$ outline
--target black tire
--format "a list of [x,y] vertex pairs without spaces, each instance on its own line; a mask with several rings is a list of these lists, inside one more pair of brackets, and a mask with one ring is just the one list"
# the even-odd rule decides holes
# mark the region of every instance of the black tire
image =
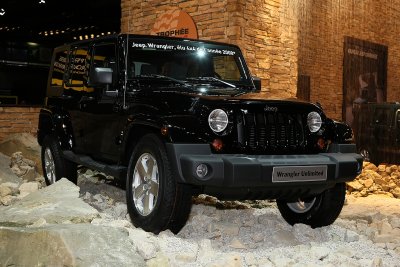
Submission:
[[[48,135],[44,138],[43,143],[41,150],[41,157],[43,172],[44,177],[47,185],[50,185],[64,177],[75,184],[77,184],[77,165],[70,161],[65,159],[62,155],[62,151],[59,144],[53,136]],[[51,159],[55,164],[51,167],[49,163],[51,164]]]
[[[126,194],[128,211],[131,219],[134,225],[147,231],[157,234],[161,231],[169,229],[174,233],[178,233],[185,224],[188,218],[191,207],[191,191],[189,186],[178,184],[172,173],[170,165],[166,152],[165,147],[161,140],[154,134],[147,134],[138,142],[132,153],[129,163],[127,177]],[[134,194],[138,194],[138,197],[134,199]]]
[[326,226],[332,224],[336,220],[340,213],[344,204],[346,191],[345,183],[337,183],[334,187],[323,192],[315,197],[302,200],[310,205],[308,207],[301,211],[295,207],[295,202],[290,203],[284,200],[277,200],[277,206],[282,216],[289,224],[293,225],[299,223],[310,225],[313,228]]

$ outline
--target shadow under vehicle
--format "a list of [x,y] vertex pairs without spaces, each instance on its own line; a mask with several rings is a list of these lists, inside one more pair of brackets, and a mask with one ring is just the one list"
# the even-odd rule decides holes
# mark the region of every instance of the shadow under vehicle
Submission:
[[352,180],[362,171],[362,157],[356,153],[355,144],[351,144],[352,132],[348,126],[329,119],[317,105],[301,101],[254,99],[250,94],[260,91],[260,80],[252,77],[239,48],[233,45],[204,41],[133,35],[118,35],[110,37],[75,43],[57,48],[54,53],[49,77],[47,105],[41,110],[38,131],[38,141],[42,147],[42,161],[46,181],[50,184],[65,176],[76,183],[76,165],[80,164],[113,176],[125,183],[128,210],[134,225],[155,233],[169,228],[176,234],[185,224],[190,213],[192,195],[204,193],[223,199],[276,199],[281,214],[290,224],[303,223],[318,227],[333,223],[341,211],[345,197],[345,182]]
[[355,134],[355,138],[358,150],[363,157],[365,161],[369,161],[375,164],[386,163],[400,164],[400,103],[369,103],[367,104],[362,104],[357,107],[355,121],[356,121]]

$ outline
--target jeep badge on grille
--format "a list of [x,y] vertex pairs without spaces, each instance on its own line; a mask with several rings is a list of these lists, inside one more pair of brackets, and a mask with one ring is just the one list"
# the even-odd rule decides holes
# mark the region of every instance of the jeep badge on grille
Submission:
[[278,110],[278,108],[276,107],[271,107],[267,105],[264,107],[264,111],[269,112],[267,111],[272,112],[277,112]]

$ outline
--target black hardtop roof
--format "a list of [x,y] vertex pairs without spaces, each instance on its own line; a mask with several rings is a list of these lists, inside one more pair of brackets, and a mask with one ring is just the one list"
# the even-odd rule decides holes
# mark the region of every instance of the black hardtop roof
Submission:
[[67,43],[56,48],[56,50],[67,47],[83,44],[88,44],[100,41],[113,39],[127,37],[140,39],[141,38],[157,40],[161,40],[176,41],[177,43],[186,42],[206,43],[208,44],[223,45],[235,48],[240,50],[240,48],[236,45],[227,43],[211,41],[207,40],[195,39],[185,38],[171,37],[157,36],[151,35],[129,34],[125,34],[119,33],[121,34],[116,34],[112,35],[104,36],[88,40],[77,41],[75,42]]
[[369,102],[370,103],[365,103],[361,104],[361,106],[366,108],[371,107],[390,108],[400,108],[400,102],[385,102],[381,103]]

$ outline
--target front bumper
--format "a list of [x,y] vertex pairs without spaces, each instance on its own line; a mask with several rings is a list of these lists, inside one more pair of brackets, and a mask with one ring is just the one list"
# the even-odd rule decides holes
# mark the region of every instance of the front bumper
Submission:
[[[236,189],[245,188],[275,188],[317,186],[321,188],[325,187],[328,188],[337,183],[353,180],[362,171],[362,157],[354,152],[357,150],[354,144],[337,144],[333,145],[328,153],[324,153],[308,155],[257,155],[235,154],[213,154],[208,144],[173,144],[169,143],[167,147],[168,154],[175,173],[181,183],[196,185],[200,186],[219,187]],[[282,170],[286,168],[293,169],[309,170],[316,166],[318,168],[322,166],[326,172],[324,179],[315,180],[311,177],[308,179],[294,179],[286,178],[285,181],[277,181],[277,178],[273,179],[274,168]],[[196,173],[196,169],[199,164],[205,164],[208,168],[208,173],[204,178],[200,178]]]

